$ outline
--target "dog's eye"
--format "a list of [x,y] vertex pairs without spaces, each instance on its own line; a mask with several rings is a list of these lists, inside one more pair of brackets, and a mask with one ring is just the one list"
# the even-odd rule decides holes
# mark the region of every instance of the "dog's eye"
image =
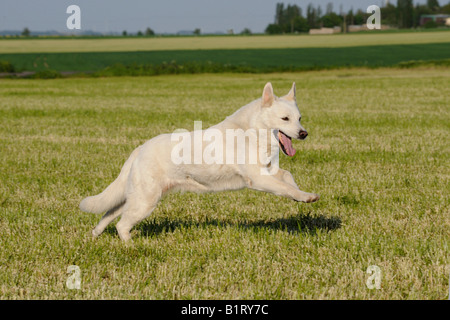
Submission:
[[283,117],[282,120],[287,121],[289,121],[289,117]]

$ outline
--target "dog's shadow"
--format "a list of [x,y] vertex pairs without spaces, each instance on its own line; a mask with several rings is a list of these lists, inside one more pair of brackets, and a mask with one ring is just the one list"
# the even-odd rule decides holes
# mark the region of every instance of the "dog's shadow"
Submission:
[[[294,234],[299,233],[314,235],[319,231],[323,231],[327,232],[336,230],[340,228],[342,224],[341,219],[335,216],[327,217],[322,215],[314,216],[309,213],[303,213],[295,216],[267,221],[262,220],[249,222],[235,222],[227,220],[210,219],[200,222],[179,219],[173,220],[168,218],[151,220],[146,221],[136,226],[135,230],[138,230],[139,236],[148,237],[155,236],[166,233],[171,233],[178,229],[205,228],[213,226],[219,228],[232,227],[236,227],[251,231],[258,232],[262,229],[268,229],[278,231],[286,232]],[[115,228],[108,227],[106,233],[116,233]]]

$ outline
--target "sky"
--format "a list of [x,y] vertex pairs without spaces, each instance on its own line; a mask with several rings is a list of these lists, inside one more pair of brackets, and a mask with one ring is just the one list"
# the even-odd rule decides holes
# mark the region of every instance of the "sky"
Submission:
[[[67,6],[75,4],[81,8],[81,29],[85,31],[90,30],[106,33],[127,30],[130,34],[149,27],[157,33],[175,33],[181,30],[193,30],[200,27],[202,33],[226,32],[232,28],[236,34],[247,28],[256,33],[264,32],[266,26],[274,21],[276,3],[297,4],[306,12],[307,4],[312,3],[316,7],[320,4],[324,13],[327,3],[333,3],[333,10],[339,13],[341,6],[344,11],[361,9],[365,11],[369,5],[382,6],[386,0],[286,0],[157,0],[31,0],[0,0],[0,30],[23,30],[26,26],[32,31],[45,31],[52,30],[60,32],[72,32],[66,28],[66,20],[71,15],[66,13]],[[414,3],[425,3],[427,0],[415,0]],[[440,0],[441,5],[448,1]],[[390,1],[396,4],[396,0]]]

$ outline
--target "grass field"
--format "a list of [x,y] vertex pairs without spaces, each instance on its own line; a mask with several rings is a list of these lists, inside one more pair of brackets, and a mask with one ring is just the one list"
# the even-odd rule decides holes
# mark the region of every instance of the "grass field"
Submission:
[[[235,75],[231,74],[166,76],[159,77],[38,80],[0,80],[0,261],[0,298],[5,299],[222,299],[448,299],[449,267],[449,192],[450,68],[413,70],[359,69],[281,74]],[[271,195],[248,190],[215,194],[174,194],[165,198],[149,219],[134,228],[132,244],[125,244],[120,241],[112,224],[99,239],[91,239],[90,232],[101,216],[79,212],[78,205],[83,197],[100,192],[117,176],[124,161],[135,147],[157,134],[181,128],[193,129],[193,120],[202,120],[205,126],[218,122],[241,106],[261,95],[262,86],[271,80],[278,95],[286,93],[294,80],[297,84],[297,96],[305,127],[311,135],[305,141],[293,143],[298,150],[294,158],[281,157],[281,166],[291,171],[303,190],[321,194],[320,202],[312,204],[301,204]],[[68,265],[80,266],[82,282],[80,291],[66,289]],[[376,264],[381,270],[381,289],[368,290],[366,268]]]
[[[37,72],[51,70],[62,72],[100,72],[101,76],[116,75],[149,75],[169,73],[236,72],[256,73],[313,70],[350,66],[363,67],[395,66],[401,63],[411,61],[441,61],[450,59],[450,31],[432,32],[375,33],[310,36],[306,35],[265,36],[179,37],[147,38],[66,39],[0,39],[0,61],[8,61],[16,71],[28,71]],[[166,67],[175,61],[176,67]],[[114,67],[117,63],[127,68]]]
[[[220,70],[232,67],[239,71],[248,72],[296,71],[302,70],[352,66],[378,67],[383,66],[394,66],[400,63],[413,60],[422,61],[450,59],[450,42],[441,43],[398,45],[388,45],[353,47],[319,48],[291,48],[269,49],[234,49],[200,50],[152,51],[115,52],[38,53],[16,54],[0,54],[0,60],[9,61],[17,70],[40,71],[49,69],[60,71],[96,72],[117,64],[128,66],[137,65],[136,72],[140,72],[140,66],[152,65],[158,66],[175,61],[179,66],[196,63],[209,69],[208,63],[218,65]],[[125,71],[118,68],[114,68],[109,71],[103,72],[102,75],[110,74],[121,75]],[[194,67],[194,71],[199,71],[199,67]]]

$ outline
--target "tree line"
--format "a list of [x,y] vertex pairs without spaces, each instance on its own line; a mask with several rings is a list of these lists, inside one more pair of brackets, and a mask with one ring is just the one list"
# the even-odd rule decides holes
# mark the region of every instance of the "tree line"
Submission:
[[[339,13],[334,12],[333,3],[328,3],[324,11],[320,5],[316,7],[311,3],[307,6],[306,13],[303,13],[302,8],[296,5],[277,3],[275,11],[275,21],[266,27],[265,32],[269,34],[274,34],[303,32],[307,32],[311,29],[326,27],[331,28],[337,26],[360,25],[365,24],[368,18],[371,14],[360,9],[355,12],[351,8],[348,12],[344,12],[341,5],[339,9]],[[427,0],[427,4],[413,4],[413,0],[398,0],[396,5],[389,3],[381,8],[381,23],[389,26],[401,28],[416,28],[420,26],[420,16],[424,14],[450,14],[450,2],[444,6],[440,6],[438,0]],[[437,27],[436,22],[430,21],[423,27]]]

